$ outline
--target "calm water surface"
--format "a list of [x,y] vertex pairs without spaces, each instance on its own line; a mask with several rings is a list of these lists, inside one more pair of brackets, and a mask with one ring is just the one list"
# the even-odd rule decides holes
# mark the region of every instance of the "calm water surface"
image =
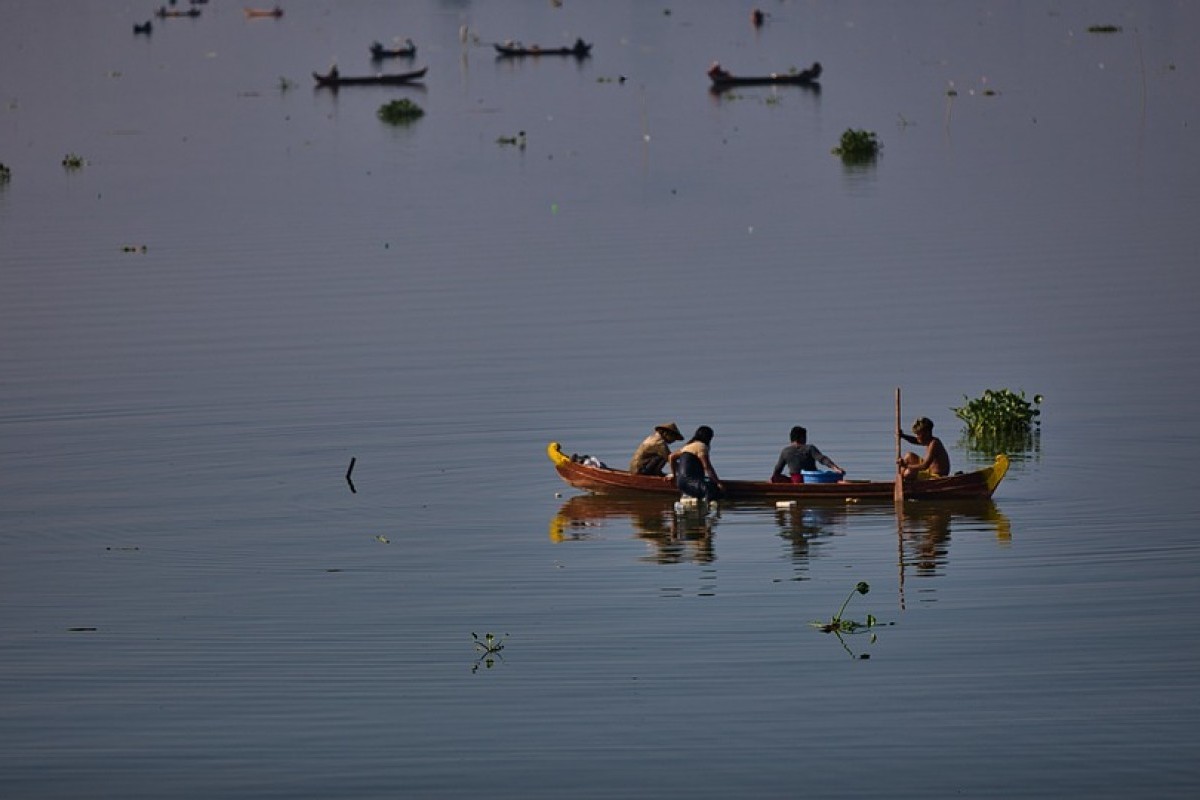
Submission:
[[[1200,778],[1200,560],[1194,499],[1200,177],[1200,11],[1186,2],[763,3],[768,24],[753,30],[747,6],[723,2],[314,2],[288,4],[282,20],[245,20],[239,5],[213,0],[196,20],[155,20],[151,37],[132,36],[154,4],[0,0],[0,159],[12,172],[0,192],[0,795],[7,797],[391,797],[1190,796]],[[715,427],[714,462],[726,477],[764,477],[794,423],[859,479],[889,476],[894,386],[904,387],[904,417],[932,416],[959,469],[987,461],[964,442],[950,407],[993,386],[1046,395],[1038,446],[1018,454],[993,503],[963,507],[723,507],[713,516],[676,515],[670,504],[584,497],[558,481],[543,453],[549,440],[620,466],[655,422]],[[344,75],[372,72],[368,44],[410,36],[419,56],[384,68],[430,67],[423,87],[315,91],[309,74],[336,61]],[[824,63],[821,90],[754,88],[714,97],[703,74],[711,60],[748,75]],[[509,38],[555,46],[581,36],[596,45],[590,60],[497,61],[488,43]],[[809,626],[834,614],[858,580],[872,586],[846,613],[880,620],[875,634],[835,638]],[[847,127],[877,131],[884,152],[872,166],[848,168],[829,152]],[[377,107],[404,96],[427,112],[408,128],[381,124]],[[478,659],[471,633],[504,637],[498,657]],[[524,149],[497,141],[525,131]]]

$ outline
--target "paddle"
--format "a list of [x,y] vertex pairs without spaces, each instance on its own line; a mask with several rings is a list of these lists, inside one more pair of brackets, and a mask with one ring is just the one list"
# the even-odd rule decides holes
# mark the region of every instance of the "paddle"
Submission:
[[898,504],[902,504],[904,500],[903,469],[900,463],[901,455],[901,435],[900,431],[901,417],[901,389],[897,386],[895,396],[896,451],[897,471],[894,487],[894,501]]

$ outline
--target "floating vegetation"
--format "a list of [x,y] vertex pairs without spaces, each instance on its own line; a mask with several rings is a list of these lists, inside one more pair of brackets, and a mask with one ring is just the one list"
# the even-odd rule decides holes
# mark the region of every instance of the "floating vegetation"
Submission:
[[843,648],[851,658],[865,660],[869,659],[870,655],[866,653],[858,654],[851,650],[843,636],[862,633],[870,633],[870,641],[871,645],[877,641],[877,637],[873,630],[877,623],[876,617],[868,613],[865,623],[847,619],[843,615],[846,607],[855,594],[867,594],[870,588],[868,584],[860,581],[855,586],[837,613],[827,623],[815,622],[809,623],[825,633],[833,633]]
[[379,108],[377,114],[382,121],[395,125],[406,125],[418,119],[424,115],[424,110],[414,102],[405,98],[386,103]]
[[476,650],[484,654],[497,654],[504,649],[504,639],[491,633],[485,633],[484,637],[480,638],[476,633],[472,632],[472,636]]
[[11,180],[11,169],[0,161],[0,184],[5,184]]
[[826,623],[814,621],[810,624],[826,633],[832,632],[853,633],[872,628],[876,623],[876,618],[872,615],[868,614],[864,623],[844,618],[843,615],[846,607],[855,594],[866,595],[870,590],[869,583],[860,580],[855,586],[845,600],[837,613]]
[[966,425],[967,442],[970,448],[988,454],[1021,452],[1036,449],[1040,431],[1040,409],[1035,408],[1043,402],[1042,394],[1035,395],[1030,402],[1022,389],[1018,394],[1006,389],[988,389],[979,397],[972,399],[964,395],[964,406],[950,408]]
[[486,669],[491,669],[497,660],[501,658],[500,653],[504,648],[504,638],[495,636],[491,633],[486,633],[482,638],[472,631],[472,637],[476,651],[480,654],[472,669],[474,674],[482,663]]
[[81,156],[73,153],[69,153],[64,156],[61,163],[63,167],[69,170],[74,170],[82,168],[86,162]]
[[526,133],[522,130],[515,136],[501,136],[497,138],[496,143],[501,146],[515,146],[523,150],[526,146]]
[[286,92],[295,87],[295,83],[285,77],[281,76],[279,79],[278,86],[280,93]]
[[1039,424],[1040,410],[1033,406],[1042,404],[1043,397],[1039,394],[1028,400],[1023,390],[1018,393],[1005,389],[988,389],[980,397],[972,399],[964,394],[965,405],[950,409],[967,424],[968,432],[975,434],[990,433],[1002,433],[1015,431],[1028,432],[1034,424]]
[[864,130],[848,129],[841,136],[840,145],[832,150],[835,155],[839,155],[845,163],[862,163],[874,160],[882,146],[878,141],[877,136],[874,132]]
[[144,244],[140,245],[122,245],[121,251],[125,253],[136,253],[145,254],[148,250],[147,245]]
[[1105,25],[1093,25],[1088,27],[1087,30],[1090,33],[1099,33],[1104,34],[1122,32],[1122,26],[1107,24]]

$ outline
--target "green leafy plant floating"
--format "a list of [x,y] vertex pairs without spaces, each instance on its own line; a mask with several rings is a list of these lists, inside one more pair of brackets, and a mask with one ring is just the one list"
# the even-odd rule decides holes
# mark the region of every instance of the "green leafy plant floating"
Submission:
[[11,169],[0,161],[0,184],[8,183],[11,179]]
[[975,449],[1008,453],[1032,449],[1038,432],[1040,411],[1036,406],[1043,402],[1042,394],[1034,395],[1032,401],[1027,399],[1023,390],[1018,393],[1005,389],[988,389],[979,397],[972,399],[964,395],[965,405],[951,409],[966,425],[966,432],[970,443]]
[[495,636],[490,632],[481,637],[472,631],[471,637],[474,641],[474,645],[479,655],[472,669],[474,674],[482,663],[486,669],[492,669],[497,659],[501,659],[500,653],[504,648],[504,638]]
[[406,125],[422,117],[425,112],[416,103],[406,98],[383,104],[378,110],[377,115],[384,122],[395,125]]
[[815,621],[809,624],[826,633],[853,633],[874,627],[877,621],[873,615],[868,614],[865,622],[859,622],[842,617],[846,607],[855,594],[866,595],[870,590],[869,584],[864,581],[859,581],[843,603],[837,614],[832,617],[829,622],[825,623]]
[[844,649],[852,658],[864,660],[869,659],[870,655],[865,653],[857,654],[850,648],[843,636],[853,634],[870,633],[870,643],[873,644],[878,640],[873,630],[877,624],[877,620],[874,615],[868,614],[864,623],[844,617],[846,607],[855,594],[867,594],[870,588],[868,583],[860,581],[855,586],[846,599],[837,613],[827,622],[813,622],[809,624],[826,634],[832,632]]
[[86,161],[79,155],[73,153],[69,153],[64,156],[61,163],[64,168],[70,170],[76,170],[82,168]]
[[870,131],[853,129],[846,129],[841,137],[839,146],[833,149],[832,153],[841,157],[845,163],[864,163],[872,161],[877,157],[882,145],[878,141],[876,133]]

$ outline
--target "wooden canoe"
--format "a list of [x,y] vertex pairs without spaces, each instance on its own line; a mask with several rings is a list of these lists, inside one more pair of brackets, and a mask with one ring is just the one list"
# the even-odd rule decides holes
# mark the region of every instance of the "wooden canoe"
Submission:
[[[894,494],[894,481],[843,481],[835,483],[813,483],[799,484],[723,479],[725,498],[732,501],[829,500],[843,502],[849,499],[891,501]],[[680,495],[674,481],[667,478],[632,474],[625,470],[593,467],[574,460],[563,452],[558,442],[551,442],[547,448],[547,454],[560,477],[574,488],[602,494],[651,495]],[[1009,464],[1008,457],[1000,453],[989,467],[972,472],[925,480],[907,480],[904,485],[904,497],[917,500],[951,500],[977,498],[990,498],[1006,474]]]
[[498,54],[503,57],[548,56],[572,56],[578,58],[584,58],[590,55],[592,45],[578,40],[572,47],[544,48],[537,45],[526,46],[515,43],[497,43],[493,45]]
[[408,39],[402,47],[390,48],[386,47],[377,41],[372,43],[370,47],[370,52],[372,60],[382,60],[388,58],[415,58],[417,46]]
[[343,76],[332,73],[322,75],[314,72],[313,76],[319,86],[335,88],[352,85],[402,85],[416,82],[423,78],[427,71],[427,67],[406,73],[384,74],[369,76]]
[[162,19],[171,18],[198,18],[201,14],[201,10],[197,8],[193,8],[185,10],[171,10],[163,6],[154,12],[156,16]]
[[810,68],[799,72],[789,73],[773,73],[762,76],[736,76],[723,71],[710,71],[709,76],[714,89],[722,89],[737,86],[762,85],[812,85],[817,82],[822,72],[821,63],[814,63]]
[[244,13],[247,18],[281,18],[284,13],[282,7],[277,6],[269,9],[253,8],[243,8]]

